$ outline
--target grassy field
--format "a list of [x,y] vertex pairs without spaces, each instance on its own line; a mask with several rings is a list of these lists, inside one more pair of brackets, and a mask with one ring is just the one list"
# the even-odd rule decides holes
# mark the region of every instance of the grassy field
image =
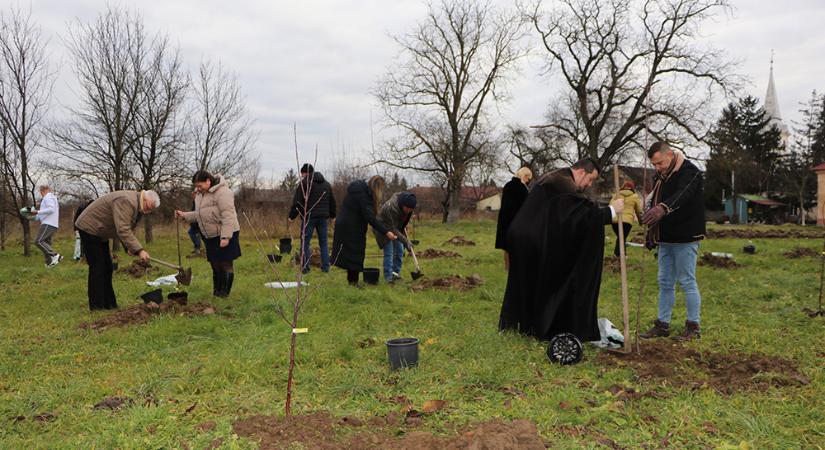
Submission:
[[[496,327],[506,279],[499,252],[492,249],[495,223],[485,221],[449,226],[426,222],[418,227],[419,248],[444,248],[462,253],[462,258],[421,261],[427,277],[480,274],[485,284],[469,292],[410,291],[407,285],[348,288],[342,270],[307,275],[314,290],[300,322],[310,333],[299,336],[294,412],[328,411],[334,415],[367,418],[400,410],[390,398],[403,395],[418,405],[429,399],[446,399],[448,408],[425,418],[422,429],[440,433],[492,418],[533,420],[545,441],[557,448],[589,448],[611,445],[633,448],[818,448],[825,446],[825,318],[810,319],[800,309],[816,307],[819,285],[817,258],[787,259],[782,252],[799,246],[821,249],[822,239],[756,239],[757,255],[742,255],[743,239],[707,240],[701,251],[734,252],[741,267],[733,269],[698,268],[698,276],[703,299],[703,338],[689,346],[703,352],[758,353],[791,359],[809,381],[809,385],[736,390],[725,395],[707,386],[688,386],[637,377],[631,369],[601,363],[596,349],[588,347],[582,364],[562,367],[548,363],[542,343],[515,335],[498,333]],[[243,257],[236,263],[237,281],[230,299],[212,299],[208,265],[203,259],[192,263],[196,279],[189,289],[190,301],[212,302],[219,314],[201,317],[162,316],[147,324],[98,332],[80,329],[78,325],[107,314],[88,312],[85,290],[86,266],[67,259],[56,268],[46,270],[39,256],[24,259],[16,248],[0,253],[0,448],[205,448],[220,437],[222,448],[256,448],[256,443],[233,434],[232,422],[253,414],[283,414],[289,330],[275,313],[273,294],[261,286],[275,278],[245,227],[242,231]],[[641,314],[645,328],[655,316],[655,260],[630,247],[630,296],[635,304],[641,264],[645,264],[646,292]],[[420,367],[391,373],[386,362],[385,339],[412,335],[422,339]],[[606,270],[601,290],[600,315],[621,324],[619,275]],[[118,273],[114,284],[120,307],[137,304],[146,284]],[[174,232],[147,246],[153,256],[175,260]],[[95,404],[111,396],[130,397],[134,402],[117,411],[93,409]],[[621,400],[610,388],[617,385],[656,395]],[[474,247],[441,246],[447,238],[459,234],[478,242]],[[673,320],[678,332],[685,317],[680,293]],[[288,265],[278,265],[279,278],[294,279]],[[70,255],[73,241],[57,241],[58,250]],[[197,427],[208,420],[216,423],[212,430]],[[405,261],[404,276],[408,279],[410,263]],[[371,244],[367,254],[379,254]],[[369,259],[377,268],[381,259]]]

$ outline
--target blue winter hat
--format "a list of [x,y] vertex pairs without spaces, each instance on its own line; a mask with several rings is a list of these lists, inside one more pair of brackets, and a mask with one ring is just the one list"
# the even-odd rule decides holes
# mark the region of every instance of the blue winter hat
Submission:
[[408,192],[403,192],[399,194],[398,202],[401,207],[405,206],[414,210],[417,204],[417,200],[416,196],[412,193]]

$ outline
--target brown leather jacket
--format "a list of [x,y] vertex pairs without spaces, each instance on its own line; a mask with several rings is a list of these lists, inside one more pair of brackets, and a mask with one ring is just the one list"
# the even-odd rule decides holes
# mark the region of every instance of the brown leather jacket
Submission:
[[103,239],[120,239],[131,254],[137,254],[143,247],[134,234],[134,229],[142,215],[140,204],[140,191],[124,191],[112,192],[101,196],[86,207],[76,220],[75,226],[80,230]]
[[203,235],[207,238],[219,237],[224,238],[231,238],[234,232],[241,230],[234,204],[234,192],[228,187],[223,176],[217,175],[218,183],[214,185],[205,193],[198,193],[195,197],[195,211],[185,212],[184,219],[190,223],[197,223]]

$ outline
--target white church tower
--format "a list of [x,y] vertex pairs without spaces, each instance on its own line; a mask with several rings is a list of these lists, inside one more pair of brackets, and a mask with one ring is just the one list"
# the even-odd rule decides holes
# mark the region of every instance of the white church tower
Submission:
[[766,113],[770,120],[768,126],[774,125],[779,129],[781,138],[781,143],[787,151],[790,134],[788,127],[783,121],[781,115],[775,87],[773,71],[773,50],[771,54],[769,80],[764,103],[764,108]]

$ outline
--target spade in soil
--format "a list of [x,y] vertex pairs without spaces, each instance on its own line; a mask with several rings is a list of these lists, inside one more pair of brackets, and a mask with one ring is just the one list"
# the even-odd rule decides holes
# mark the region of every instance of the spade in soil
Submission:
[[410,246],[409,250],[413,258],[416,270],[412,272],[411,271],[411,276],[412,280],[416,280],[422,277],[423,277],[418,260],[412,246]]
[[191,283],[192,275],[192,271],[190,267],[185,269],[181,266],[172,264],[167,262],[149,257],[150,261],[154,262],[167,267],[178,270],[178,272],[175,276],[175,279],[181,284],[188,287]]

